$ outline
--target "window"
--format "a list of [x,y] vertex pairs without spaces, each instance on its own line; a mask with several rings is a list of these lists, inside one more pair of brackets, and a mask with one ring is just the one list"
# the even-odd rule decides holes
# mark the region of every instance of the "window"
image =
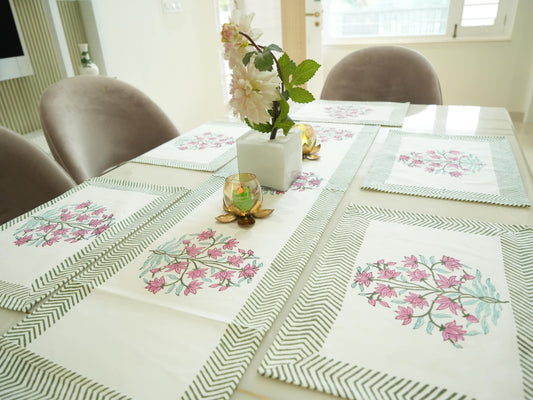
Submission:
[[451,38],[471,37],[504,37],[510,34],[516,6],[517,0],[322,0],[324,11],[324,41],[331,43],[344,42],[354,38],[376,41],[387,38],[390,42],[390,38],[447,40]]

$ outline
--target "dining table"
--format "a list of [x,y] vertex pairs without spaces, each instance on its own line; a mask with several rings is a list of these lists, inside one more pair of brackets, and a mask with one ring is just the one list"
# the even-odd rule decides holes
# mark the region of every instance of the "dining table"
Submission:
[[503,107],[367,102],[318,101],[294,108],[294,122],[313,126],[320,147],[317,160],[303,158],[302,173],[286,192],[263,187],[263,207],[275,211],[247,227],[215,220],[224,213],[222,192],[225,178],[238,172],[235,141],[250,128],[231,117],[207,122],[142,155],[81,184],[61,196],[5,224],[0,229],[0,398],[189,399],[382,399],[405,398],[446,399],[533,399],[533,209],[533,174],[517,139],[510,115]]

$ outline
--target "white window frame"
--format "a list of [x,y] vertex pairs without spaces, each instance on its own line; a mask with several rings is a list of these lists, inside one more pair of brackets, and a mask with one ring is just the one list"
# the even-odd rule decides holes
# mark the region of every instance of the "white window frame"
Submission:
[[[461,23],[464,0],[450,0],[450,6],[446,33],[442,35],[420,36],[414,36],[364,37],[354,37],[344,38],[330,37],[324,29],[323,36],[323,45],[362,44],[397,43],[451,42],[454,41],[493,41],[510,40],[514,23],[518,1],[525,1],[523,0],[500,0],[497,17],[494,26],[482,26],[462,27]],[[325,2],[328,0],[321,0]]]

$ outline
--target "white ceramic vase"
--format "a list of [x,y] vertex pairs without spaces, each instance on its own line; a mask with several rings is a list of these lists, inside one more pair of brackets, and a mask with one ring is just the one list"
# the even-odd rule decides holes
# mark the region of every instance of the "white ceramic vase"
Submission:
[[80,75],[99,75],[99,69],[97,65],[91,60],[88,50],[88,43],[79,43],[78,45],[80,52],[81,60],[81,64],[79,70]]
[[301,131],[298,129],[292,129],[286,137],[280,130],[275,140],[270,140],[270,135],[267,133],[262,133],[252,130],[243,135],[236,141],[237,149],[238,166],[240,173],[251,173],[255,175],[262,186],[264,186],[281,191],[287,191],[294,180],[301,174],[302,168],[302,142]]

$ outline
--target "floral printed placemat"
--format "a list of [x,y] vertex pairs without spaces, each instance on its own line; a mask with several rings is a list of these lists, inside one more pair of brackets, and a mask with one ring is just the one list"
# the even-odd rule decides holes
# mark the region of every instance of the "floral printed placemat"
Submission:
[[[286,193],[266,191],[263,200],[264,207],[275,209],[274,213],[263,219],[258,219],[252,229],[245,229],[235,224],[219,224],[214,217],[222,213],[223,172],[234,168],[229,164],[188,196],[166,208],[135,234],[113,247],[104,256],[49,298],[28,317],[4,335],[0,344],[0,392],[0,398],[16,398],[10,388],[22,388],[36,397],[45,393],[58,393],[58,398],[77,396],[95,397],[106,395],[113,398],[152,398],[156,389],[158,399],[192,398],[229,399],[260,343],[289,296],[332,214],[360,165],[376,134],[376,127],[360,127],[356,135],[335,143],[338,151],[324,152],[321,159],[304,163],[315,176],[304,183],[297,181]],[[25,378],[30,368],[33,376],[44,376],[27,384]]]
[[530,206],[530,202],[525,191],[513,153],[507,137],[491,136],[448,136],[421,134],[398,131],[391,131],[364,180],[362,188],[378,190],[387,192],[457,200],[473,201],[514,206]]
[[215,171],[232,159],[236,157],[236,150],[235,143],[236,139],[248,131],[250,128],[240,122],[220,121],[222,122],[212,122],[206,123],[132,160],[135,162],[189,169],[207,171]]
[[150,215],[151,211],[165,201],[174,201],[186,193],[186,189],[175,187],[168,187],[140,184],[103,178],[94,178],[25,214],[18,217],[0,227],[0,254],[2,254],[2,268],[0,268],[0,306],[19,311],[27,311],[39,300],[91,263],[108,247],[127,234],[134,225]]
[[410,398],[440,399],[444,398],[513,399],[532,397],[533,357],[530,350],[532,321],[530,268],[533,262],[533,227],[495,224],[352,205],[348,208],[320,258],[317,266],[261,364],[259,372],[263,375],[350,399],[369,398],[377,399]]
[[304,105],[296,110],[291,116],[295,121],[312,122],[323,122],[353,124],[362,124],[392,126],[401,127],[408,110],[409,103],[377,102],[337,101],[321,100],[317,100]]

